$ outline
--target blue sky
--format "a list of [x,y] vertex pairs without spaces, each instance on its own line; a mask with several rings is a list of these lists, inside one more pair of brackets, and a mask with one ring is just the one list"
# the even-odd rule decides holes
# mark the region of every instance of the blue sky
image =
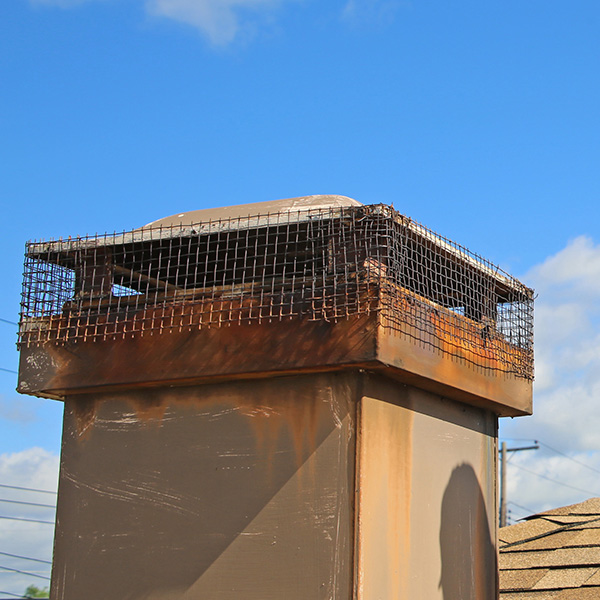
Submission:
[[[322,193],[344,194],[366,203],[392,203],[400,211],[485,256],[538,289],[536,416],[503,424],[502,435],[528,439],[538,437],[570,458],[545,450],[514,456],[509,488],[514,501],[534,510],[581,500],[587,495],[529,475],[518,466],[563,479],[574,488],[600,493],[592,470],[576,467],[573,458],[600,470],[600,429],[594,401],[600,391],[600,319],[596,307],[600,298],[600,147],[600,4],[595,0],[461,0],[95,0],[2,0],[0,7],[0,199],[3,208],[0,319],[18,321],[23,244],[28,239],[131,229],[169,214],[200,208]],[[14,375],[0,370],[0,466],[31,460],[31,448],[39,447],[33,478],[51,483],[60,441],[60,403],[16,397]],[[14,327],[0,321],[0,368],[17,370]]]

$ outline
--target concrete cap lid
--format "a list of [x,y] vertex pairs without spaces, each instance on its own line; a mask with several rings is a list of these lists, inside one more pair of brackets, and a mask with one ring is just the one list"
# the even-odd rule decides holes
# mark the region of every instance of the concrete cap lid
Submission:
[[171,215],[149,223],[145,228],[167,227],[180,225],[187,226],[201,222],[214,221],[275,213],[361,206],[360,202],[348,197],[339,195],[312,195],[306,196],[263,202],[197,210]]

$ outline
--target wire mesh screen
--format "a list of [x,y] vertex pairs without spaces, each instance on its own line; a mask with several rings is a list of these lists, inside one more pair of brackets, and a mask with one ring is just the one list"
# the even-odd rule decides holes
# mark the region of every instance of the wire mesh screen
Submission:
[[28,243],[26,249],[19,344],[23,346],[106,340],[159,332],[191,330],[288,319],[333,321],[363,314],[376,314],[381,327],[478,366],[530,379],[533,375],[533,291],[488,262],[383,205],[373,205],[282,212],[158,228],[146,228],[120,234]]

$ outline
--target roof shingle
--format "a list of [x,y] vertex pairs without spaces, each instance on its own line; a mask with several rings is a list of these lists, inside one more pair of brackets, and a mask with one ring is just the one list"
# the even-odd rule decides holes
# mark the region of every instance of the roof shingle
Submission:
[[582,503],[556,509],[535,515],[518,524],[500,529],[499,537],[500,600],[600,600],[600,498],[592,498]]

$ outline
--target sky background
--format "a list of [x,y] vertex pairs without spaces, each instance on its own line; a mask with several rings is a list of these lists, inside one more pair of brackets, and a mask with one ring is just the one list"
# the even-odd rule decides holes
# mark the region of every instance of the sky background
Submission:
[[[192,0],[0,0],[0,200],[3,211],[0,310],[0,476],[0,484],[55,491],[61,428],[61,403],[16,395],[16,327],[3,321],[18,322],[23,250],[25,240],[130,229],[167,215],[195,209],[322,193],[347,195],[367,204],[383,202],[487,258],[537,290],[535,416],[501,422],[501,435],[514,448],[539,439],[542,448],[510,456],[508,493],[512,520],[536,511],[600,496],[600,110],[600,3],[596,0]],[[50,560],[52,538],[51,525],[0,519],[0,552]],[[0,515],[52,521],[52,509],[4,502],[10,500],[49,504],[55,496],[0,487]],[[47,580],[2,572],[4,566],[47,576],[49,566],[0,554],[0,591],[20,594],[30,582],[43,586]]]

